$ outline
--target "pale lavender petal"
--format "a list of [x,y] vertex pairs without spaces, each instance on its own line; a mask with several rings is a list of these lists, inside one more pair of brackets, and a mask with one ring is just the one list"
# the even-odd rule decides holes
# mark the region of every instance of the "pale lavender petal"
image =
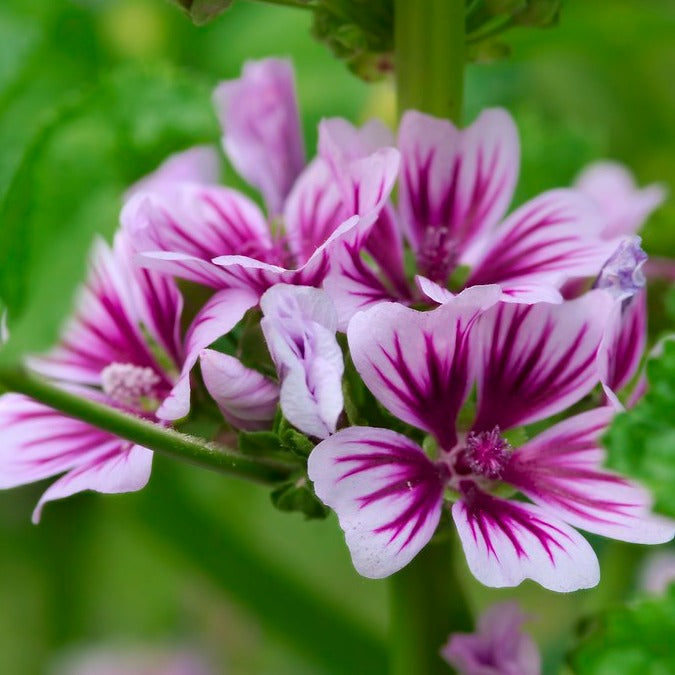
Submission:
[[622,240],[602,268],[593,287],[608,291],[619,300],[624,300],[632,297],[645,287],[646,280],[642,269],[647,260],[647,254],[641,249],[641,238],[633,235]]
[[590,545],[581,535],[561,521],[534,505],[497,498],[487,494],[474,487],[468,491],[464,499],[455,503],[451,509],[470,571],[481,583],[493,587],[514,587],[529,578],[552,591],[567,592],[595,586],[599,580],[599,567],[597,558]]
[[503,480],[515,486],[545,510],[571,525],[601,535],[634,543],[653,544],[670,541],[675,534],[675,522],[651,514],[652,501],[648,491],[620,476],[602,468],[606,454],[601,443],[601,437],[607,429],[615,413],[612,408],[605,407],[582,413],[555,425],[532,439],[514,453],[502,476]]
[[319,154],[327,160],[334,167],[340,166],[342,162],[361,158],[381,148],[395,146],[395,140],[392,132],[387,126],[377,119],[371,119],[359,128],[343,118],[327,118],[320,121],[318,148]]
[[257,304],[259,296],[247,289],[231,288],[216,292],[197,314],[187,331],[185,341],[185,359],[179,376],[170,393],[164,400],[156,413],[157,417],[164,420],[177,420],[188,414],[190,407],[190,373],[197,361],[202,350],[227,333],[241,320],[246,312]]
[[[133,286],[134,282],[127,261],[121,258],[119,249],[114,251],[102,240],[97,240],[92,253],[88,278],[79,295],[75,317],[67,324],[59,346],[43,357],[31,359],[30,364],[33,369],[46,376],[84,384],[100,384],[102,371],[112,363],[130,364],[153,369],[161,378],[164,385],[168,384],[167,378],[157,363],[140,328],[143,314],[139,307]],[[180,312],[179,299],[173,294],[171,301],[174,310]]]
[[561,411],[581,399],[599,382],[599,375],[596,360],[602,337],[614,304],[611,295],[597,289],[578,299],[556,305],[545,303],[530,305],[501,303],[485,313],[474,331],[474,338],[478,343],[476,352],[477,394],[477,414],[473,429],[490,430],[496,426],[505,429],[542,419]]
[[280,403],[285,417],[299,429],[309,435],[324,438],[335,431],[338,419],[343,407],[342,378],[344,367],[342,352],[336,340],[337,316],[332,301],[325,291],[314,288],[279,284],[267,291],[260,301],[264,316],[261,326],[281,380]]
[[350,350],[355,366],[371,392],[395,415],[406,422],[434,434],[443,448],[450,450],[456,442],[455,421],[459,410],[470,390],[472,382],[472,340],[469,336],[470,328],[483,310],[498,300],[500,293],[498,287],[482,287],[468,290],[432,312],[420,312],[398,304],[384,303],[355,315],[349,324],[348,335]]
[[645,559],[640,575],[640,587],[646,591],[655,594],[662,595],[666,593],[668,589],[675,581],[675,552],[670,550],[652,553]]
[[226,153],[237,171],[250,183],[259,189],[264,197],[271,215],[275,216],[282,212],[283,203],[305,162],[305,156],[295,91],[294,74],[290,62],[278,58],[245,62],[241,78],[222,82],[213,93],[217,113],[224,131],[223,142]]
[[[0,447],[0,488],[9,488],[34,482],[69,470],[88,462],[95,457],[121,451],[128,443],[97,428],[63,414],[22,395],[8,393],[0,397],[0,427],[3,431],[3,441]],[[106,402],[102,396],[89,388],[73,388],[74,393],[94,399],[100,402]]]
[[269,428],[275,416],[279,397],[279,388],[277,384],[257,371],[246,367],[237,358],[205,348],[200,355],[200,367],[205,386],[217,404],[225,419],[238,429],[255,430]]
[[420,447],[404,436],[389,430],[366,427],[352,427],[340,431],[315,447],[308,460],[308,475],[313,482],[317,496],[336,512],[357,572],[369,578],[383,578],[401,569],[426,545],[436,530],[441,512],[443,489],[443,472],[428,459]]
[[667,195],[666,187],[655,183],[644,188],[638,188],[632,175],[624,166],[616,162],[601,161],[590,165],[585,169],[576,181],[577,188],[593,199],[601,210],[604,222],[602,234],[606,239],[612,239],[618,236],[634,234],[638,231],[652,212],[662,204]]
[[624,303],[618,301],[608,322],[598,356],[601,382],[606,390],[615,393],[627,385],[637,372],[640,362],[645,350],[647,337],[647,315],[646,292],[641,293]]
[[136,491],[144,488],[150,477],[153,453],[146,448],[126,442],[123,450],[117,449],[94,458],[87,462],[78,465],[51,485],[42,496],[34,510],[32,518],[34,523],[39,522],[44,505],[48,502],[64,498],[83,491],[90,490],[107,494],[115,494]]
[[365,252],[377,263],[385,284],[393,290],[393,295],[399,298],[406,299],[412,297],[404,266],[404,255],[402,235],[395,211],[389,203],[384,205],[365,243]]
[[520,609],[517,603],[512,601],[500,603],[492,606],[480,617],[476,634],[453,633],[440,653],[450,665],[454,666],[461,675],[541,675],[541,657],[535,641],[522,630],[522,625],[528,618]]
[[602,223],[592,203],[580,193],[570,190],[553,190],[543,194],[520,207],[496,230],[481,258],[475,265],[467,282],[468,285],[492,283],[499,283],[506,290],[523,284],[559,288],[565,281],[579,277],[596,276],[612,252],[614,245],[601,239],[599,235]]
[[422,273],[436,280],[435,267],[443,266],[439,278],[455,264],[471,243],[495,225],[505,212],[511,200],[519,171],[519,147],[517,131],[510,115],[502,109],[485,110],[470,127],[462,132],[447,121],[410,111],[403,116],[399,132],[399,144],[402,154],[400,201],[403,228],[422,265]]
[[415,281],[417,286],[423,295],[437,304],[441,305],[453,299],[456,295],[445,287],[421,275],[415,275]]
[[169,156],[155,171],[136,182],[125,194],[126,201],[139,192],[159,191],[171,188],[173,184],[184,182],[207,184],[217,184],[220,176],[220,164],[217,152],[214,147],[205,145],[195,147]]
[[263,261],[274,262],[279,254],[272,242],[268,226],[259,208],[245,196],[233,190],[216,186],[182,183],[160,193],[144,193],[136,195],[123,208],[121,218],[122,227],[140,257],[140,263],[157,268],[166,273],[217,288],[227,285],[228,277],[221,269],[211,264],[211,260],[219,255],[236,254],[249,256]]

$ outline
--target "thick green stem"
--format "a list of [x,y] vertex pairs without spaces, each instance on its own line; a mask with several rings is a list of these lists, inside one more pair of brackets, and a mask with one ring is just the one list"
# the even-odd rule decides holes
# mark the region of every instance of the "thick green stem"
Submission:
[[[451,632],[471,630],[471,620],[465,599],[455,577],[452,562],[453,538],[447,537],[430,543],[410,564],[391,578],[391,620],[390,675],[434,675],[448,672],[448,667],[440,657],[439,651]],[[408,0],[395,0],[395,60],[399,116],[409,108],[450,119],[456,124],[461,123],[465,56],[465,0],[426,0],[419,2]]]
[[431,675],[448,673],[448,666],[438,653],[452,631],[471,631],[471,618],[465,599],[456,581],[452,563],[453,538],[448,537],[431,543],[406,567],[391,578],[391,616],[390,675]]
[[198,439],[161,426],[110,407],[73,394],[17,368],[0,370],[0,385],[11,391],[26,395],[63,413],[150,449],[225,473],[264,483],[273,483],[288,477],[295,465],[259,458],[254,458],[241,455],[221,446]]
[[408,109],[414,109],[441,117],[449,118],[456,123],[461,122],[465,52],[465,0],[425,0],[419,3],[412,0],[395,0],[395,61],[399,114]]

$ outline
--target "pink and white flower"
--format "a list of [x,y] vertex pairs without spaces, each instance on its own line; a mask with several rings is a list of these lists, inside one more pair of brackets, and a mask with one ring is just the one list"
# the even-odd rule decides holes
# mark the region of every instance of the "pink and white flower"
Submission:
[[[519,145],[517,131],[510,114],[500,108],[483,111],[474,123],[464,130],[457,129],[451,122],[412,111],[404,115],[398,132],[398,146],[402,157],[399,187],[399,206],[398,221],[415,256],[418,273],[418,285],[424,298],[435,301],[448,295],[446,285],[454,270],[464,265],[471,268],[463,286],[499,284],[504,302],[561,302],[560,289],[568,279],[595,276],[615,247],[600,237],[603,223],[596,205],[578,190],[551,190],[526,203],[505,217],[514,192],[519,166]],[[408,298],[389,281],[397,276],[398,259],[389,260],[389,265],[369,265],[358,249],[345,242],[337,247],[336,261],[326,284],[340,310],[341,323],[344,327],[354,313],[385,300]],[[321,153],[331,161],[340,147],[358,148],[361,132],[352,128],[350,137],[342,124],[322,127],[325,136],[339,136],[339,141],[320,141]],[[363,155],[373,146],[361,143]]]
[[528,619],[515,602],[505,602],[492,606],[481,615],[476,633],[452,633],[441,651],[441,656],[462,675],[541,675],[541,657],[536,644],[529,634],[522,631],[522,626]]
[[[509,431],[556,415],[582,399],[598,382],[597,357],[605,325],[615,304],[611,296],[600,289],[563,304],[538,303],[531,305],[499,302],[501,287],[471,287],[432,312],[419,312],[398,304],[384,303],[356,315],[349,324],[348,337],[352,360],[367,387],[390,412],[407,424],[430,435],[436,449],[431,457],[411,438],[387,429],[351,426],[322,441],[310,455],[308,467],[318,498],[336,511],[358,572],[374,579],[392,574],[409,562],[434,534],[447,498],[453,500],[452,513],[472,574],[486,586],[515,586],[527,577],[554,591],[570,591],[595,585],[599,578],[598,560],[589,544],[571,526],[626,541],[656,544],[673,538],[674,524],[650,514],[650,496],[635,484],[602,468],[604,452],[598,440],[614,414],[610,407],[591,410],[559,422],[514,449]],[[472,423],[458,425],[459,414],[475,386],[475,410]],[[531,501],[513,500],[500,496],[507,484]]]
[[[88,280],[81,292],[76,315],[67,326],[59,346],[46,356],[29,360],[31,367],[76,394],[151,420],[163,421],[166,408],[185,406],[189,393],[189,381],[180,374],[184,364],[198,359],[193,345],[203,328],[199,314],[182,341],[180,327],[183,300],[174,282],[170,278],[133,266],[128,243],[123,235],[117,235],[113,249],[100,240],[95,246]],[[44,503],[86,490],[115,493],[141,489],[149,479],[152,461],[151,451],[58,412],[25,396],[11,393],[0,397],[0,423],[4,431],[0,462],[0,487],[9,488],[64,473],[42,496],[32,518],[38,521]],[[242,302],[240,298],[232,296],[232,302]]]

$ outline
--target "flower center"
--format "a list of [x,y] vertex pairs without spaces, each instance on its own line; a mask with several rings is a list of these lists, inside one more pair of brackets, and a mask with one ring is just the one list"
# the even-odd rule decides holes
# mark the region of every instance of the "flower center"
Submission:
[[465,457],[469,466],[474,473],[492,480],[499,480],[510,456],[511,445],[501,436],[499,427],[495,427],[492,431],[476,432],[469,433],[466,440]]
[[160,377],[151,367],[142,367],[126,363],[111,363],[101,373],[101,382],[104,393],[119,404],[145,410],[150,402],[155,406],[158,402],[158,386],[161,381]]
[[425,231],[424,237],[418,253],[418,262],[421,273],[433,281],[445,283],[457,261],[456,251],[453,240],[449,235],[448,227],[441,226],[428,226]]

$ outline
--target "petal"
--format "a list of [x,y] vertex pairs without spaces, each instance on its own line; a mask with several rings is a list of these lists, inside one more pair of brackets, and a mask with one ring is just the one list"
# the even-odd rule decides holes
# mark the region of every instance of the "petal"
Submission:
[[214,92],[214,104],[224,131],[223,142],[225,151],[237,171],[250,183],[259,189],[264,197],[271,215],[279,215],[282,211],[283,203],[305,162],[304,149],[296,99],[293,69],[290,62],[279,58],[245,62],[241,78],[222,82]]
[[146,448],[124,442],[126,447],[123,451],[118,449],[102,455],[74,468],[50,486],[42,496],[34,510],[32,518],[34,523],[39,522],[44,505],[48,502],[64,498],[83,491],[90,490],[107,494],[113,494],[137,491],[145,487],[150,477],[153,453]]
[[607,327],[598,356],[601,382],[604,388],[610,392],[617,392],[627,385],[636,373],[645,350],[647,335],[647,316],[646,293],[642,292],[625,303],[617,302]]
[[579,400],[598,383],[597,353],[613,304],[611,296],[603,291],[592,291],[580,298],[557,305],[545,303],[530,305],[501,303],[484,314],[474,333],[479,344],[476,357],[478,411],[473,428],[477,430],[490,430],[496,426],[505,429],[542,419],[561,411]]
[[123,208],[121,218],[122,227],[129,237],[134,248],[141,256],[142,263],[149,258],[148,264],[170,274],[217,288],[227,284],[227,276],[210,262],[216,256],[236,253],[251,256],[264,261],[276,259],[267,224],[259,208],[250,200],[236,191],[216,186],[182,183],[160,193],[144,193],[136,195]]
[[330,167],[341,193],[342,199],[348,215],[355,214],[363,215],[380,209],[388,198],[398,175],[400,163],[400,154],[395,148],[378,145],[386,136],[379,125],[366,127],[363,136],[357,130],[348,131],[348,123],[336,123],[336,119],[321,122],[319,129],[319,146],[320,154],[326,161]]
[[456,502],[451,509],[470,571],[481,583],[493,587],[513,587],[528,578],[553,591],[568,592],[595,586],[599,581],[599,565],[593,549],[579,533],[534,505],[495,498],[474,488],[464,500]]
[[343,161],[361,158],[381,148],[395,146],[395,140],[390,129],[380,121],[372,118],[359,128],[356,127],[344,118],[327,118],[320,121],[318,148],[320,156],[324,157],[332,166],[339,166]]
[[237,358],[205,348],[200,355],[200,367],[205,386],[217,404],[225,419],[238,429],[255,430],[269,428],[275,416],[279,397],[279,388],[277,384],[257,371],[246,367]]
[[264,316],[260,323],[271,355],[275,363],[281,381],[280,404],[285,417],[298,428],[309,435],[324,438],[335,431],[338,418],[343,409],[342,377],[344,370],[342,352],[336,340],[337,316],[329,296],[325,291],[313,288],[279,284],[267,291],[260,301]]
[[506,291],[524,284],[558,288],[566,281],[577,277],[596,276],[615,247],[599,237],[601,221],[591,201],[579,193],[571,190],[552,190],[526,203],[509,216],[490,239],[482,257],[473,268],[467,284],[499,283]]
[[[22,395],[10,393],[0,397],[0,427],[3,431],[3,441],[0,447],[0,488],[9,488],[34,482],[72,469],[89,462],[92,458],[121,450],[127,442],[83,422],[74,419]],[[102,396],[87,388],[72,388],[78,394],[103,402],[107,402]]]
[[366,427],[352,427],[341,431],[318,444],[309,457],[308,474],[314,485],[317,496],[336,512],[357,572],[369,578],[383,578],[401,569],[427,544],[437,527],[441,513],[443,486],[441,473],[416,444],[402,435],[389,430]]
[[[96,240],[91,256],[88,280],[80,293],[75,317],[67,324],[59,346],[44,357],[29,360],[31,367],[43,375],[68,381],[89,384],[100,384],[100,373],[112,363],[131,364],[143,367],[150,367],[161,375],[162,371],[150,350],[140,328],[143,315],[138,303],[133,286],[135,280],[122,250],[118,246],[114,251],[102,240]],[[180,302],[174,296],[175,303]],[[176,304],[175,311],[180,309]]]
[[440,305],[444,304],[454,298],[456,295],[443,286],[421,275],[415,275],[415,281],[417,286],[424,296],[436,303]]
[[666,187],[658,184],[654,184],[641,189],[637,187],[633,176],[624,166],[616,162],[600,161],[588,166],[577,179],[576,187],[596,202],[602,213],[604,224],[602,235],[609,240],[622,235],[635,234],[654,210],[663,203],[667,195]]
[[402,154],[400,193],[400,204],[405,232],[414,250],[419,253],[423,246],[427,231],[431,228],[446,228],[445,233],[458,257],[476,238],[493,227],[505,212],[512,198],[519,168],[519,145],[517,131],[511,117],[504,109],[485,110],[470,127],[461,132],[449,122],[413,111],[407,112],[403,117],[399,131],[399,144]]
[[139,192],[148,192],[166,190],[176,183],[187,182],[206,184],[217,184],[220,176],[220,164],[217,152],[212,146],[203,145],[194,147],[184,151],[169,156],[155,171],[136,182],[125,194],[126,201]]
[[675,522],[651,515],[650,510],[652,501],[647,491],[620,476],[602,468],[606,455],[600,441],[615,413],[613,409],[605,407],[582,413],[553,426],[531,440],[513,454],[502,479],[515,486],[545,510],[571,525],[600,535],[631,542],[647,544],[663,543],[672,539],[675,533]]
[[346,218],[347,210],[343,207],[341,195],[328,164],[320,158],[316,158],[310,163],[297,180],[286,202],[284,209],[284,217],[289,247],[299,265],[305,263],[319,246],[324,243],[335,230]]
[[258,303],[258,295],[247,289],[230,288],[222,290],[213,295],[198,313],[187,331],[185,341],[185,359],[179,377],[170,393],[156,412],[157,418],[165,420],[176,420],[186,416],[190,409],[190,372],[197,361],[202,350],[227,333],[241,320],[246,312]]
[[434,434],[443,448],[450,450],[456,442],[455,419],[472,385],[470,328],[483,309],[499,299],[499,287],[483,287],[468,290],[432,312],[420,312],[395,303],[380,304],[353,317],[347,330],[351,355],[356,368],[370,390],[387,409],[404,421]]

